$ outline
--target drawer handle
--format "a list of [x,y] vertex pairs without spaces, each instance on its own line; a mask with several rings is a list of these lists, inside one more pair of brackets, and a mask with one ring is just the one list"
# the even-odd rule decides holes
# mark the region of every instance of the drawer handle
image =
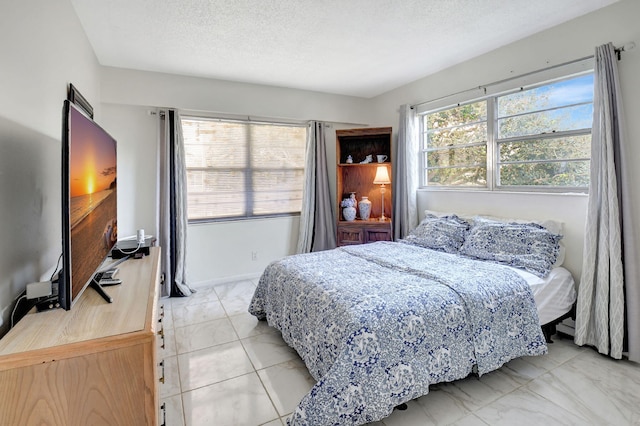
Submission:
[[166,403],[162,403],[160,409],[161,407],[162,412],[162,416],[163,420],[161,425],[159,426],[166,426]]
[[162,369],[162,377],[159,378],[159,382],[163,384],[165,383],[165,373],[164,364],[164,360],[160,362],[159,365]]
[[158,322],[162,322],[163,319],[165,315],[164,309],[164,305],[160,305],[160,309],[159,318]]
[[164,350],[165,348],[165,336],[164,331],[162,328],[158,333],[158,334],[161,338],[162,339],[162,343],[160,347]]

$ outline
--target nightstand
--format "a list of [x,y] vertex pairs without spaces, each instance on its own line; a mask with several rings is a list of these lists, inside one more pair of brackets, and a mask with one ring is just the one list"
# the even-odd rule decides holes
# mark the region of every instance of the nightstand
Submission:
[[392,241],[392,235],[391,220],[380,221],[377,219],[371,219],[367,221],[360,220],[348,221],[339,221],[337,227],[337,246],[364,244],[377,241]]

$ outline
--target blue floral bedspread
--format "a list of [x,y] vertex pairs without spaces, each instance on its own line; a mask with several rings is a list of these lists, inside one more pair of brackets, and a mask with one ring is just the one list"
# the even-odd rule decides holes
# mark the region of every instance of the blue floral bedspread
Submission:
[[329,251],[291,256],[271,264],[264,271],[249,308],[249,312],[281,331],[283,339],[296,350],[317,382],[288,419],[288,425],[357,425],[382,419],[390,414],[395,406],[428,393],[429,384],[462,379],[475,370],[480,375],[494,370],[516,357],[545,354],[547,349],[530,288],[518,274],[502,265],[474,260],[410,245],[390,242],[378,242],[372,244],[344,247]]

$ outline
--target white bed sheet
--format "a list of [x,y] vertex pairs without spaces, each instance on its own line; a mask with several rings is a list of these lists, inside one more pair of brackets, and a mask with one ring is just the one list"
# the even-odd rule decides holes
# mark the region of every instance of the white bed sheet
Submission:
[[570,272],[566,269],[562,267],[554,267],[545,278],[541,278],[521,269],[511,268],[524,278],[531,287],[537,307],[540,323],[542,325],[546,324],[569,312],[576,300],[577,295],[574,280]]

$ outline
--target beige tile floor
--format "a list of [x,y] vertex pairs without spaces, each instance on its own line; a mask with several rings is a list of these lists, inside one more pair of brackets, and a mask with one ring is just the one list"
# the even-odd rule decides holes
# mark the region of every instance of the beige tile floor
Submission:
[[[246,312],[258,279],[200,288],[194,296],[187,298],[161,299],[165,309],[165,348],[159,350],[160,359],[164,359],[165,382],[160,389],[161,402],[166,405],[166,426],[172,426],[283,425],[302,397],[315,384],[297,354],[284,343],[278,332]],[[600,355],[592,349],[576,347],[571,340],[556,339],[546,356],[513,360],[497,371],[485,375],[433,386],[429,394],[409,403],[406,411],[397,411],[374,426],[479,425],[640,425],[640,365],[626,361],[614,361]]]

